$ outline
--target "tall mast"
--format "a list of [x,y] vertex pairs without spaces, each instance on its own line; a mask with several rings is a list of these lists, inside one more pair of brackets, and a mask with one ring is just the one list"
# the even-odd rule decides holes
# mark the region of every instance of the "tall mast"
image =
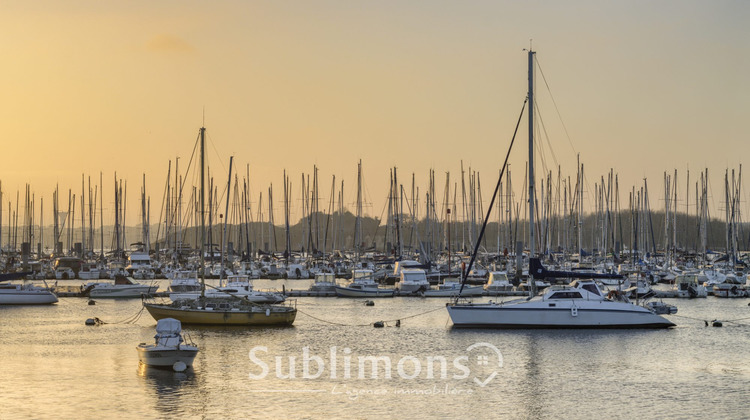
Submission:
[[200,237],[201,241],[199,249],[200,250],[201,272],[200,276],[202,284],[201,293],[201,297],[205,299],[205,263],[204,259],[205,235],[205,165],[205,127],[200,127],[200,162],[201,166],[200,195],[200,207],[201,229],[201,235]]
[[[529,222],[529,258],[535,257],[535,232],[534,209],[534,200],[535,196],[534,185],[534,99],[534,87],[533,83],[534,69],[534,51],[530,49],[528,53],[528,121],[529,125],[528,132],[529,139],[528,178]],[[533,273],[530,273],[529,283],[532,296],[536,294],[536,290]]]

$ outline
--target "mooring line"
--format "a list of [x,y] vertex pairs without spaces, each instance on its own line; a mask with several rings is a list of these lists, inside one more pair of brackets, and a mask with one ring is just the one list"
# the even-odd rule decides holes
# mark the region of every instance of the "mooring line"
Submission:
[[[320,318],[298,309],[298,313],[299,312],[318,321],[329,324],[333,325],[355,327],[360,327],[371,326],[375,324],[375,321],[367,324],[346,324],[334,321],[330,321]],[[402,320],[407,319],[413,318],[431,313],[443,309],[443,307],[439,307],[427,311],[403,317],[390,320],[380,321],[376,321],[386,323],[392,322],[398,322]]]

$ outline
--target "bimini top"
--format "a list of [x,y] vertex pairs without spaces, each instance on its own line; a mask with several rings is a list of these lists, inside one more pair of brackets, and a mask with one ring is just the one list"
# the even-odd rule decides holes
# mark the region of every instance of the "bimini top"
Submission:
[[158,320],[156,328],[157,334],[166,335],[170,334],[175,335],[181,333],[181,323],[179,320],[172,318],[164,318],[159,320]]

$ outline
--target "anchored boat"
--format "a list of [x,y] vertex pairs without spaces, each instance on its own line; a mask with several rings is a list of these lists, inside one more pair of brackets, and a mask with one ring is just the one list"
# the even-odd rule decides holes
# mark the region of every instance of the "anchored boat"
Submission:
[[192,342],[186,343],[181,332],[181,324],[179,320],[168,318],[158,320],[156,328],[155,343],[153,344],[140,343],[137,347],[138,354],[140,362],[148,366],[162,368],[171,368],[177,371],[182,371],[191,366],[199,350],[197,346]]

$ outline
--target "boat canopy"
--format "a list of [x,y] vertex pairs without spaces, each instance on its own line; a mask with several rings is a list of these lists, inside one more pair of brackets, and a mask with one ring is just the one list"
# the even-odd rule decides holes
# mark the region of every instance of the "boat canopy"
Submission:
[[173,335],[181,333],[181,323],[179,320],[172,318],[165,318],[158,320],[156,330],[158,334],[171,334]]

